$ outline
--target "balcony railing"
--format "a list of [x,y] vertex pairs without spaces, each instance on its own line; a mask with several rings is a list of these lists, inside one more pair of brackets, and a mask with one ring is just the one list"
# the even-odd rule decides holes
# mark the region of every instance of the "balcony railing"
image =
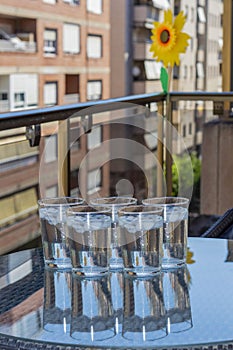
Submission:
[[[131,191],[128,174],[133,172],[133,194],[142,199],[145,195],[160,195],[172,193],[172,175],[173,153],[180,154],[201,146],[202,140],[202,127],[204,122],[214,118],[229,118],[231,105],[233,98],[233,92],[214,93],[202,92],[172,92],[168,95],[153,93],[85,103],[81,103],[45,108],[4,113],[0,114],[0,149],[6,151],[6,165],[2,153],[0,158],[2,166],[0,172],[1,183],[0,196],[0,208],[3,203],[1,198],[7,203],[11,203],[12,210],[5,215],[6,206],[1,208],[0,221],[2,232],[8,233],[11,225],[18,224],[18,219],[27,221],[27,229],[32,233],[32,227],[27,215],[31,213],[35,216],[35,194],[41,185],[40,193],[47,196],[62,195],[81,195],[92,196],[94,187],[101,194],[110,195],[112,183],[124,186]],[[21,148],[19,170],[16,174],[19,147],[10,147],[12,143],[25,141],[29,144]],[[146,183],[140,175],[144,172],[153,179],[153,184]],[[58,192],[54,186],[54,177],[56,173]],[[104,185],[108,192],[100,192]],[[43,190],[45,181],[47,185],[47,192]],[[4,218],[9,215],[10,221]],[[26,242],[25,236],[21,241]],[[122,179],[126,182],[120,184]],[[79,184],[83,189],[77,188]],[[152,184],[156,189],[151,189]],[[14,232],[11,237],[16,237]],[[31,234],[31,239],[36,237]],[[9,145],[8,151],[5,146]],[[32,199],[30,193],[34,194]],[[49,152],[45,152],[46,147]]]

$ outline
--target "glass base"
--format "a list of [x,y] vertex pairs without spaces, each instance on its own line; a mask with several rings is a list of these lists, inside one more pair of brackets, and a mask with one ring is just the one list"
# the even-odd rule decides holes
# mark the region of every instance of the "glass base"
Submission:
[[186,260],[183,260],[174,258],[170,258],[168,259],[163,259],[162,262],[162,269],[165,270],[169,270],[178,268],[184,266],[184,265],[186,262]]
[[140,269],[130,268],[125,268],[124,270],[127,275],[131,277],[147,277],[154,276],[154,275],[159,273],[162,270],[159,268],[155,268],[145,267]]
[[52,259],[48,260],[44,259],[46,268],[53,269],[63,269],[70,270],[72,268],[71,261],[70,259]]
[[83,269],[77,268],[72,268],[72,272],[74,276],[79,277],[97,277],[104,276],[108,274],[108,268],[97,268],[99,267],[93,268],[93,267],[91,268],[81,268]]
[[122,258],[110,258],[109,265],[110,265],[110,269],[113,270],[123,270],[124,267],[123,260]]

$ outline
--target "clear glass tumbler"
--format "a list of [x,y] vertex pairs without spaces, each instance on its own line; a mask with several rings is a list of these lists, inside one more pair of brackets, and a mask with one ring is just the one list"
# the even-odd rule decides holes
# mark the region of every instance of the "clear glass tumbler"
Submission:
[[189,201],[187,198],[177,197],[156,197],[142,200],[143,205],[147,206],[162,207],[163,209],[163,217],[164,221],[163,234],[163,251],[162,268],[172,268],[177,267],[183,265],[186,261],[187,248],[188,226],[188,211]]
[[39,208],[39,214],[41,226],[41,233],[45,264],[51,268],[71,268],[70,253],[66,233],[66,212],[68,208],[82,204],[84,202],[82,198],[60,197],[55,198],[46,198],[38,200]]
[[125,270],[129,275],[136,276],[145,276],[153,274],[160,271],[162,259],[162,246],[163,226],[162,209],[147,206],[138,205],[125,207],[118,211],[119,225],[119,235],[121,236],[122,248],[122,254]]
[[104,197],[94,198],[90,200],[90,204],[96,208],[101,209],[99,208],[107,207],[111,209],[112,215],[111,241],[111,246],[110,269],[123,269],[123,262],[122,257],[120,237],[119,237],[117,228],[118,224],[118,210],[123,207],[131,205],[137,204],[137,199],[132,197],[124,196],[113,196],[111,197]]
[[85,205],[81,205],[79,206],[68,209],[67,214],[67,233],[71,256],[72,269],[75,274],[81,276],[96,276],[104,274],[108,272],[109,266],[110,237],[111,223],[111,211],[107,208],[102,208],[102,210],[98,210],[92,207]]

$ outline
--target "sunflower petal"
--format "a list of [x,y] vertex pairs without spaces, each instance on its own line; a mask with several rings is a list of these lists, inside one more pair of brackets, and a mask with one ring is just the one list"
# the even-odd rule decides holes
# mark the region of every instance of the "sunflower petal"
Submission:
[[164,22],[166,22],[172,25],[172,20],[173,18],[171,9],[168,9],[168,10],[164,12]]
[[173,25],[178,35],[179,32],[180,33],[183,28],[186,21],[186,16],[185,16],[183,11],[181,11],[176,17],[174,21],[174,24]]
[[188,41],[190,38],[191,37],[187,34],[185,33],[181,33],[177,36],[176,45],[176,50],[181,53],[185,53],[187,48],[189,45]]

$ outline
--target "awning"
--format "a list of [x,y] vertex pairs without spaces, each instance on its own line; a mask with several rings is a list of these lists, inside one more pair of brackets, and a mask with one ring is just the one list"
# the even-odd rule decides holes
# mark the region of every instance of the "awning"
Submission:
[[168,0],[152,0],[153,2],[153,6],[163,10],[166,10],[170,8],[171,6]]

